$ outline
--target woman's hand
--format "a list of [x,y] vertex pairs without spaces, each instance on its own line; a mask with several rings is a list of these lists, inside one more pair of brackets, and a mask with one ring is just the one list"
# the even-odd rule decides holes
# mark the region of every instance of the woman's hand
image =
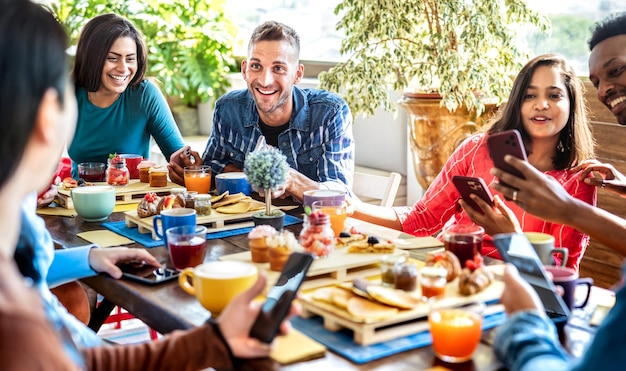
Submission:
[[473,194],[469,195],[480,207],[483,212],[482,214],[475,210],[462,199],[459,202],[464,210],[472,221],[485,229],[485,233],[492,235],[500,233],[505,233],[522,232],[519,222],[512,210],[508,208],[498,195],[494,196],[494,207],[492,207],[479,197]]
[[[569,170],[573,172],[582,171],[579,177],[582,180],[587,184],[598,187],[605,188],[618,195],[626,198],[626,177],[610,164],[606,163],[601,163],[596,160],[585,160],[575,167]],[[592,177],[589,176],[590,173]]]
[[57,196],[58,192],[56,185],[52,184],[50,188],[40,195],[37,200],[37,208],[47,207],[49,204],[53,202],[55,197]]
[[144,264],[159,267],[160,265],[156,258],[144,249],[137,248],[117,247],[111,248],[94,248],[90,250],[89,257],[89,263],[94,271],[107,273],[112,277],[118,279],[122,277],[122,272],[120,268],[116,266],[116,263],[121,262],[141,262]]
[[[249,336],[250,330],[260,311],[262,302],[253,302],[254,298],[261,294],[265,289],[267,280],[265,273],[260,273],[257,281],[251,288],[234,298],[226,307],[217,320],[218,325],[222,334],[226,340],[234,356],[240,358],[252,358],[267,357],[271,351],[272,345],[260,342],[259,340]],[[290,323],[286,320],[281,323],[280,330],[281,334],[286,334],[290,328]],[[300,311],[299,307],[292,304],[289,316],[295,315]]]

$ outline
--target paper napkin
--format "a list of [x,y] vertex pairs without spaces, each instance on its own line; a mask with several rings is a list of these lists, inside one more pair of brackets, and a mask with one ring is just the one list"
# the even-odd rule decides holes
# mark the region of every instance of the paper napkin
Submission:
[[99,245],[101,247],[106,247],[123,245],[133,243],[134,241],[108,230],[94,230],[80,233],[76,235],[82,238],[89,242]]

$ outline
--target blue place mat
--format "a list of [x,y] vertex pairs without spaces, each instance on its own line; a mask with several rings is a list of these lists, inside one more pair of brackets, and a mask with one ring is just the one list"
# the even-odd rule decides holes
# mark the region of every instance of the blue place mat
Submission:
[[[330,331],[324,328],[323,323],[323,318],[319,316],[305,319],[299,316],[295,316],[290,320],[293,327],[303,333],[322,344],[334,352],[348,359],[357,364],[361,364],[409,350],[430,345],[432,342],[430,331],[426,331],[379,343],[365,346],[357,344],[353,340],[353,334],[351,330]],[[506,314],[503,312],[498,312],[484,317],[483,323],[482,327],[483,331],[492,328],[501,324],[506,320]]]
[[[133,227],[131,228],[127,227],[125,221],[118,221],[116,222],[108,222],[102,223],[102,226],[114,232],[130,239],[142,245],[147,248],[151,248],[164,245],[163,240],[153,240],[151,233],[142,234],[138,232],[138,227]],[[251,226],[221,231],[211,232],[209,227],[206,240],[222,238],[236,235],[245,234],[255,228]],[[286,214],[284,221],[285,226],[302,223],[302,219]]]

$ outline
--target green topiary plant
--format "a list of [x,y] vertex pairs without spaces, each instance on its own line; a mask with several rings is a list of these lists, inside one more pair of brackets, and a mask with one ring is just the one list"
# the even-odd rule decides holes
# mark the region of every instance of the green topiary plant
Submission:
[[279,190],[283,187],[287,179],[289,168],[285,155],[278,149],[274,147],[264,147],[248,154],[244,162],[244,171],[250,184],[255,191],[262,191],[265,196],[265,214],[269,216],[272,215],[271,204],[272,192]]

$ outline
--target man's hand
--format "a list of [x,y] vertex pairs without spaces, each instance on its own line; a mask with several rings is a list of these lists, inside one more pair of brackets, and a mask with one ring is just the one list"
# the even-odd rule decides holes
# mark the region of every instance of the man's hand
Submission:
[[160,265],[156,258],[149,253],[144,249],[120,247],[116,247],[114,248],[94,248],[90,250],[89,257],[89,263],[93,270],[97,272],[103,272],[107,273],[112,277],[118,279],[122,277],[122,272],[120,268],[116,266],[116,263],[121,262],[143,262],[143,264],[159,267]]
[[[626,198],[626,177],[616,169],[613,165],[606,163],[601,163],[596,160],[584,160],[577,166],[571,169],[572,172],[582,171],[579,177],[582,180],[587,184],[606,189],[622,197]],[[589,177],[589,173],[593,175],[593,177]]]
[[543,313],[545,310],[542,303],[534,289],[520,276],[516,267],[511,264],[507,264],[504,271],[503,279],[505,286],[500,301],[503,304],[508,315],[511,315],[518,311],[525,310],[536,310]]
[[195,165],[202,165],[202,159],[198,152],[192,151],[188,145],[175,152],[170,156],[170,160],[168,165],[169,175],[171,181],[180,185],[184,185],[184,167],[187,167]]

